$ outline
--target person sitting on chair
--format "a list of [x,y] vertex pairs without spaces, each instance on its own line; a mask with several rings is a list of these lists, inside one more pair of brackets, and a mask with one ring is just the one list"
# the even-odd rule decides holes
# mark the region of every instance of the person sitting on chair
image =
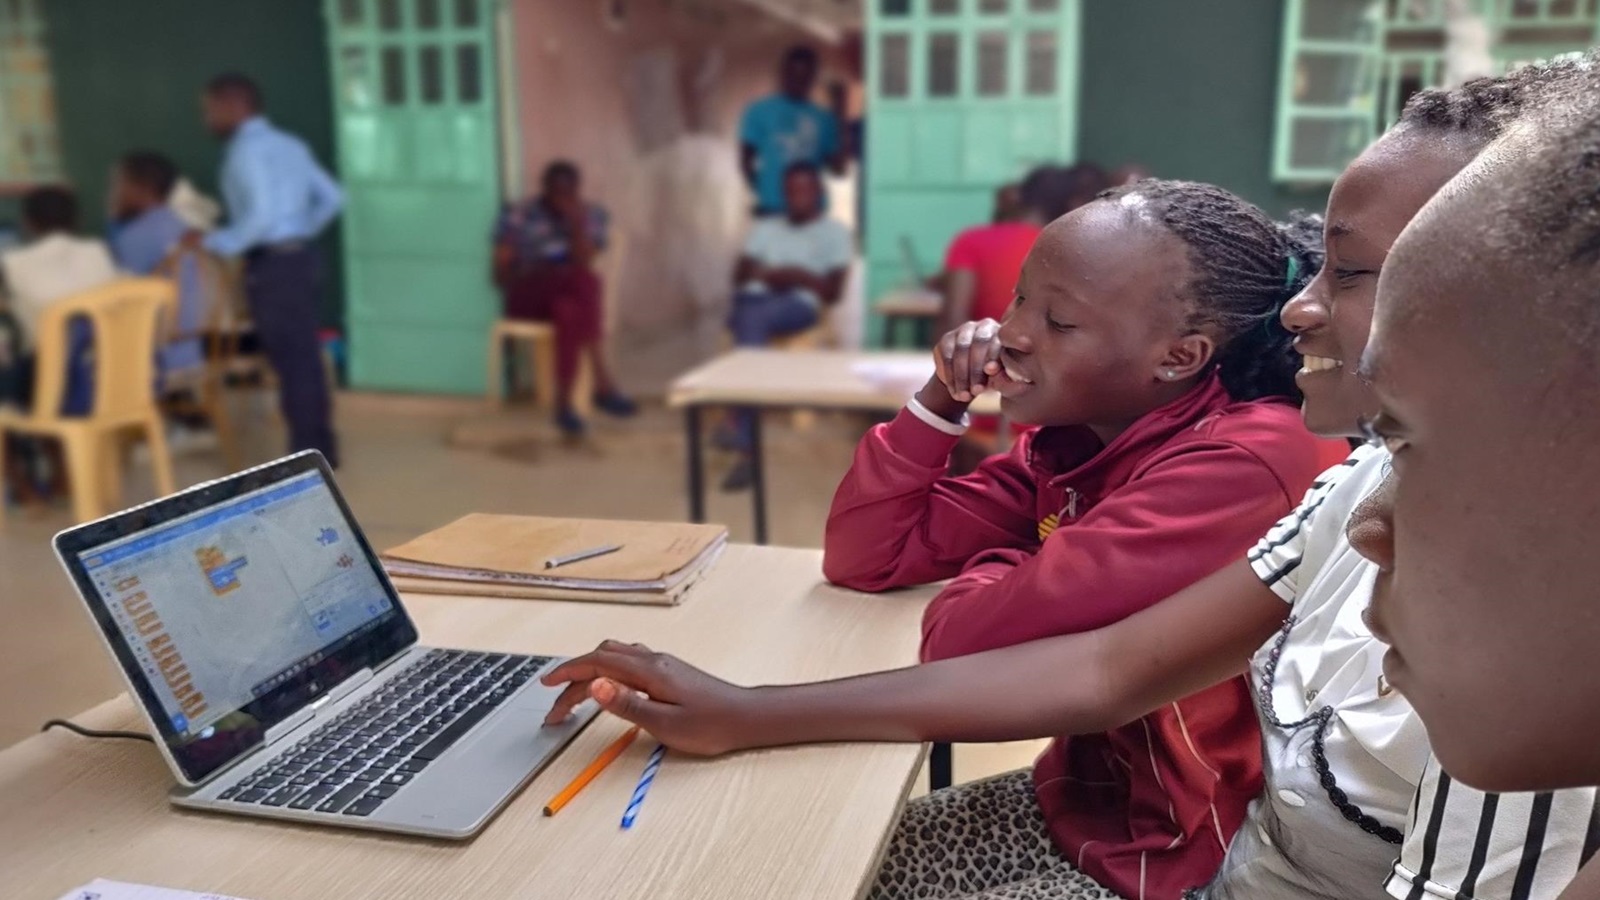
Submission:
[[[25,409],[32,405],[37,331],[43,312],[51,304],[114,280],[119,275],[104,241],[78,236],[78,205],[74,193],[65,187],[51,186],[31,190],[22,200],[23,225],[30,242],[25,246],[0,254],[0,273],[12,326],[8,349],[9,365],[0,366],[0,405],[10,402]],[[25,451],[27,442],[8,451],[6,478],[14,496],[21,503],[40,502],[65,491],[65,481],[58,448],[49,445],[51,484],[43,493],[36,486],[32,454]],[[61,415],[83,415],[92,403],[88,352],[91,336],[88,327],[73,327],[69,357],[72,361]]]
[[[785,174],[784,187],[787,212],[783,217],[758,219],[748,238],[734,273],[735,294],[729,324],[735,344],[741,347],[763,347],[772,340],[816,327],[824,307],[838,303],[854,250],[850,233],[843,224],[824,215],[821,173],[814,164],[793,163]],[[720,443],[744,457],[723,483],[723,490],[741,490],[749,486],[753,473],[750,462],[755,426],[754,411],[740,410],[735,414],[731,430],[721,435]]]
[[[169,202],[179,179],[177,168],[165,155],[146,151],[134,151],[122,156],[115,173],[112,202],[116,222],[109,242],[117,265],[130,273],[149,275],[161,271],[189,227]],[[180,301],[175,331],[187,335],[195,334],[203,327],[204,303],[197,264],[192,259],[180,261],[175,274],[179,281]],[[159,364],[164,375],[198,366],[205,361],[200,337],[192,337],[162,346]]]
[[581,436],[587,426],[573,409],[573,395],[583,354],[588,353],[595,388],[594,403],[598,409],[620,418],[635,415],[636,404],[617,389],[600,349],[603,334],[602,283],[592,264],[607,242],[607,214],[603,208],[586,202],[580,194],[581,178],[578,168],[568,161],[551,162],[542,175],[542,193],[521,203],[506,205],[495,228],[492,278],[503,294],[505,317],[516,320],[552,322],[555,330],[557,396],[556,424],[569,437]]

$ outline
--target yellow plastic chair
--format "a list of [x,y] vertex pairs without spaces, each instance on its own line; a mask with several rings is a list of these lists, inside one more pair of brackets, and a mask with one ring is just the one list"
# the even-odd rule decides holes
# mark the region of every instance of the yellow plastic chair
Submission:
[[[175,316],[178,299],[176,285],[161,278],[128,278],[58,301],[44,311],[37,328],[36,380],[31,413],[0,412],[0,468],[5,467],[5,439],[11,435],[52,438],[62,442],[73,500],[74,518],[81,523],[102,517],[121,505],[122,447],[124,438],[140,433],[150,445],[150,457],[158,490],[164,495],[176,490],[161,414],[154,396],[156,350],[166,317]],[[59,414],[65,395],[70,350],[69,325],[80,315],[92,323],[94,338],[94,394],[92,411],[84,417],[64,417]],[[5,512],[0,503],[0,523]]]
[[[535,406],[545,410],[554,410],[556,405],[555,332],[552,323],[501,318],[491,326],[487,356],[487,395],[491,404],[500,405],[506,400],[505,355],[509,344],[513,353],[527,352],[531,357]],[[626,257],[627,239],[619,230],[598,258],[597,272],[602,282],[602,302],[605,318],[601,344],[606,343],[619,299],[621,277]],[[584,357],[574,389],[574,406],[579,415],[592,414],[593,374],[589,359]]]

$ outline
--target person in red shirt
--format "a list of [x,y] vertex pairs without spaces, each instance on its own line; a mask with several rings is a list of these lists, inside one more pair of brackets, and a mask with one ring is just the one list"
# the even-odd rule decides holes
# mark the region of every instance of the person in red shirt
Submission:
[[1004,187],[997,196],[994,222],[961,231],[947,249],[942,280],[943,306],[941,321],[945,331],[975,319],[1001,319],[1011,304],[1023,262],[1044,226],[1094,198],[1106,185],[1104,176],[1094,164],[1084,163],[1069,168],[1046,166],[1036,168],[1016,188],[1016,206],[1008,207]]
[[[834,582],[869,592],[952,578],[925,613],[922,657],[931,661],[1101,628],[1148,608],[1242,556],[1270,526],[1294,507],[1319,470],[1319,442],[1300,423],[1294,377],[1300,362],[1276,317],[1321,265],[1320,237],[1309,228],[1281,228],[1254,207],[1218,188],[1184,182],[1148,181],[1112,191],[1046,228],[1025,265],[1007,320],[971,322],[943,338],[935,354],[939,372],[895,420],[868,433],[836,496],[825,538],[824,574]],[[1016,826],[1017,841],[1045,840],[1095,882],[1125,897],[1170,898],[1210,878],[1262,783],[1259,728],[1246,682],[1236,677],[1132,720],[1105,721],[1103,731],[1056,739],[1026,785],[1038,821]],[[943,474],[971,397],[989,387],[999,391],[1009,418],[1042,426],[968,477]],[[1014,809],[1015,778],[968,786],[974,818],[986,808]],[[1096,678],[1097,672],[1068,672],[1064,678]]]

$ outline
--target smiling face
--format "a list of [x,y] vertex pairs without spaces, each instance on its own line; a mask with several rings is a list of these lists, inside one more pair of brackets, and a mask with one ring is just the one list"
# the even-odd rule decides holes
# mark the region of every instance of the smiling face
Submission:
[[[1600,631],[1600,563],[1592,545],[1600,524],[1600,416],[1600,377],[1594,372],[1592,276],[1534,257],[1516,241],[1520,223],[1506,217],[1506,205],[1521,199],[1502,184],[1507,172],[1472,172],[1441,193],[1397,242],[1380,283],[1376,323],[1364,365],[1383,409],[1375,424],[1393,453],[1395,482],[1376,502],[1379,525],[1351,532],[1354,546],[1382,568],[1371,611],[1375,632],[1393,645],[1385,660],[1385,673],[1419,711],[1443,767],[1462,780],[1485,790],[1543,790],[1600,780],[1600,672],[1593,664]],[[1531,148],[1512,144],[1503,158],[1516,159]]]
[[1023,265],[1015,301],[1000,332],[1006,377],[995,379],[1006,415],[1018,423],[1045,425],[1090,425],[1107,442],[1140,417],[1181,395],[1208,366],[1214,349],[1213,339],[1184,328],[1187,310],[1183,294],[1192,277],[1185,244],[1158,223],[1142,215],[1135,195],[1119,200],[1096,200],[1045,228]]
[[1326,219],[1326,260],[1319,274],[1282,310],[1281,321],[1296,336],[1295,347],[1306,359],[1295,380],[1304,395],[1303,416],[1308,429],[1325,437],[1358,436],[1358,420],[1375,412],[1376,402],[1355,371],[1370,330],[1379,275],[1391,248],[1403,229],[1438,189],[1465,166],[1480,147],[1478,142],[1428,129],[1399,128],[1372,144],[1337,180],[1330,195]]

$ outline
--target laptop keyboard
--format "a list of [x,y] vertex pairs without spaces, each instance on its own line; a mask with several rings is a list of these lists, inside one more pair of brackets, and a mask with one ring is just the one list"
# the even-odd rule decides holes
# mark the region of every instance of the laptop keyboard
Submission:
[[433,650],[367,698],[313,731],[310,735],[221,794],[219,799],[244,804],[368,817],[548,664],[550,658],[450,650]]

